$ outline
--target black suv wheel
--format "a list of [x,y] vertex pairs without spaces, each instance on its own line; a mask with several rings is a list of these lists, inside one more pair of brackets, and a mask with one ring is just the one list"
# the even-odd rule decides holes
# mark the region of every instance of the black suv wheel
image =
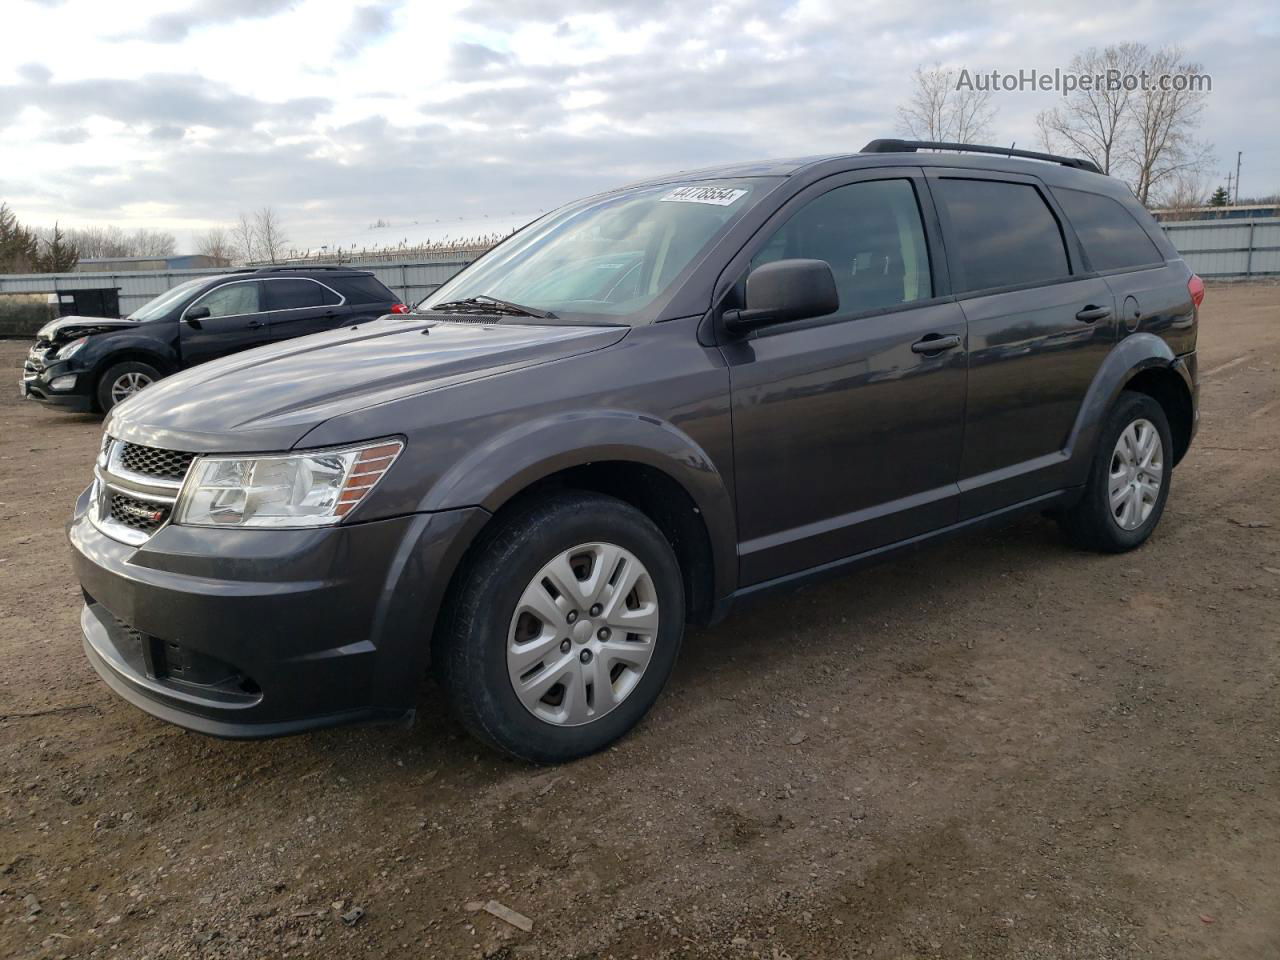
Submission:
[[151,365],[138,361],[131,360],[115,364],[108,368],[99,379],[97,389],[97,403],[103,413],[109,412],[113,407],[161,378],[161,373]]
[[1124,390],[1103,426],[1085,492],[1080,502],[1062,515],[1060,522],[1069,539],[1081,548],[1116,553],[1134,549],[1146,541],[1160,520],[1169,492],[1172,467],[1170,456],[1172,449],[1171,435],[1165,411],[1156,400],[1145,394]]
[[522,759],[543,763],[566,761],[598,751],[626,733],[649,710],[671,673],[684,632],[685,608],[680,568],[669,542],[645,515],[617,499],[594,494],[561,494],[519,511],[491,533],[479,547],[446,618],[438,667],[454,710],[471,733],[495,747]]

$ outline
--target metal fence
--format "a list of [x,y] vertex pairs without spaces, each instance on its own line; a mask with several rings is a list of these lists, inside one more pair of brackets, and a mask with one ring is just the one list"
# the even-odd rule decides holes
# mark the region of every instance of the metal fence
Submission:
[[[1280,217],[1244,220],[1164,222],[1161,226],[1194,271],[1207,280],[1280,276]],[[234,272],[230,269],[206,269],[88,273],[0,275],[0,294],[23,293],[63,293],[74,289],[118,288],[121,314],[126,316],[152,298],[191,278]],[[432,259],[345,265],[372,272],[407,303],[414,304],[476,257],[463,254],[450,259]]]
[[1250,278],[1280,275],[1280,217],[1243,220],[1166,222],[1159,224],[1192,269],[1200,276],[1207,279]]
[[[153,298],[178,284],[194,278],[210,276],[235,271],[231,269],[204,268],[187,270],[137,271],[78,273],[0,275],[0,294],[27,293],[55,294],[79,289],[118,288],[121,315],[126,316]],[[415,303],[450,277],[474,258],[459,257],[453,259],[416,262],[379,263],[364,265],[350,264],[353,268],[370,271],[407,303]]]

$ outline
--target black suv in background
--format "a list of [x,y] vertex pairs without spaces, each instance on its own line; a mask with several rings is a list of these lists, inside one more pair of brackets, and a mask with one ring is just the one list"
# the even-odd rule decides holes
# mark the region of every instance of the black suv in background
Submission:
[[334,267],[267,267],[192,279],[166,291],[123,320],[65,316],[42,327],[26,359],[20,389],[24,397],[72,410],[107,412],[118,403],[165,376],[200,363],[246,349],[373,319],[388,313],[407,310],[397,297],[370,272]]
[[[225,358],[179,375],[133,398],[108,418],[98,464],[69,524],[87,658],[113,690],[154,715],[214,735],[253,738],[412,712],[429,661],[458,717],[480,739],[526,759],[556,762],[603,748],[640,720],[666,684],[688,623],[713,622],[742,598],[857,565],[959,530],[1033,511],[1055,515],[1073,543],[1110,553],[1135,549],[1153,532],[1197,423],[1196,342],[1202,284],[1126,187],[1081,160],[959,145],[971,154],[915,151],[947,145],[876,141],[856,155],[736,165],[657,179],[572,203],[528,225],[452,278],[410,313]],[[768,679],[745,672],[741,683],[765,689]]]

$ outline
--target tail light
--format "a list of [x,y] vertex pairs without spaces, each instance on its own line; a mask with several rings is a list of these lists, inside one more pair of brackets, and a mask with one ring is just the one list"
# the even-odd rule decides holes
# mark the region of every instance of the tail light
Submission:
[[390,313],[395,314],[406,314],[410,312],[410,308],[404,303],[395,303],[390,309]]
[[1205,286],[1203,281],[1197,274],[1193,274],[1188,281],[1188,289],[1194,305],[1197,309],[1202,304],[1205,294]]

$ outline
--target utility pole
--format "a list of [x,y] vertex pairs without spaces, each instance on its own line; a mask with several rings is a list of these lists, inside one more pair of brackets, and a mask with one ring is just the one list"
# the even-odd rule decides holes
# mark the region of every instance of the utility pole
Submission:
[[1234,201],[1237,206],[1239,202],[1239,187],[1240,171],[1242,156],[1242,151],[1238,151],[1237,158],[1237,163],[1235,179],[1235,192]]
[[1226,176],[1226,190],[1228,198],[1232,198],[1232,187],[1233,181],[1232,174],[1229,170]]

